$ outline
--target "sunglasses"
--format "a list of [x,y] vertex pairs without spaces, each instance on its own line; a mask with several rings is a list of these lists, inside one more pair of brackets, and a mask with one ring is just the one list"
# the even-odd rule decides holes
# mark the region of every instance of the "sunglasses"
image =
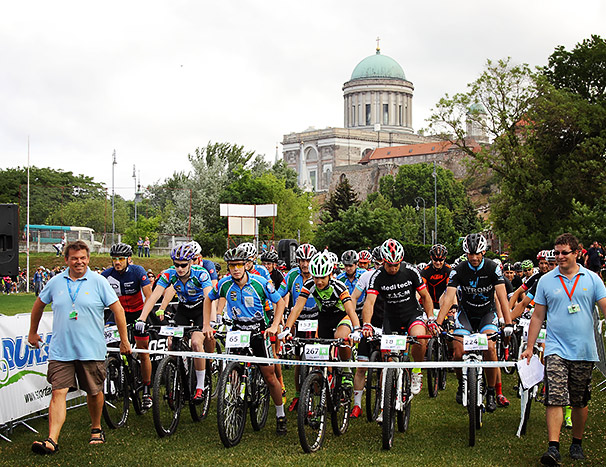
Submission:
[[125,257],[112,257],[111,259],[114,261],[118,260],[122,261],[128,259]]
[[444,262],[445,260],[445,258],[432,258],[433,261],[438,262]]
[[561,255],[566,256],[574,252],[572,251],[556,251],[558,250],[554,251],[554,255],[556,256]]
[[234,269],[241,269],[245,267],[245,264],[243,263],[228,263],[228,267]]
[[173,263],[174,267],[177,268],[182,268],[180,269],[187,268],[189,265],[189,263]]

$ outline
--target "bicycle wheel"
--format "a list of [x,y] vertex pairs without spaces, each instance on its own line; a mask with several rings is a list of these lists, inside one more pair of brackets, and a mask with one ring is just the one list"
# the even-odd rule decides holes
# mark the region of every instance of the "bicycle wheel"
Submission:
[[411,406],[411,382],[409,370],[403,370],[402,385],[402,398],[403,410],[397,410],[397,426],[399,432],[403,432],[407,431],[409,425]]
[[193,396],[195,394],[197,386],[197,379],[195,371],[194,360],[193,358],[188,358],[189,392],[189,396],[188,403],[191,417],[194,422],[198,422],[205,419],[208,414],[212,392],[212,377],[207,359],[207,371],[205,372],[205,376],[203,393],[203,397],[201,403],[194,403]]
[[158,366],[154,380],[152,411],[155,429],[160,437],[172,435],[175,431],[178,425],[183,404],[183,388],[181,378],[179,372],[178,362],[175,357],[167,356],[162,360]]
[[[216,397],[220,375],[225,366],[225,360],[207,360],[207,372],[210,371],[211,375],[211,386],[213,391],[211,397]],[[215,349],[215,353],[222,354],[222,346],[220,341],[216,339]]]
[[110,356],[105,360],[106,376],[103,388],[104,397],[103,416],[108,426],[113,429],[122,427],[127,421],[129,409],[129,390],[121,358],[116,356]]
[[477,377],[476,368],[467,368],[467,408],[469,419],[469,446],[475,446],[476,430],[476,412],[478,408],[477,403]]
[[[508,355],[507,362],[515,362],[517,361],[519,342],[515,333],[510,336]],[[509,367],[504,367],[503,370],[506,374],[513,374],[515,371],[515,366],[511,366]]]
[[[365,389],[366,391],[366,411],[367,421],[371,422],[375,421],[379,414],[381,409],[381,378],[382,370],[379,368],[369,368],[368,370]],[[375,350],[371,353],[370,362],[381,362],[381,353],[379,350]]]
[[335,386],[332,393],[331,422],[333,433],[337,436],[344,434],[347,430],[349,426],[349,421],[351,410],[351,405],[353,392],[351,386],[342,385],[343,373],[335,368],[333,375],[335,379]]
[[257,431],[261,430],[265,425],[268,417],[270,396],[269,388],[266,384],[260,369],[256,364],[252,366],[249,378],[250,390],[250,410],[251,424],[254,430]]
[[322,402],[327,397],[322,395],[323,391],[326,391],[323,375],[319,372],[311,372],[303,383],[301,390],[297,413],[297,420],[299,440],[304,452],[308,453],[315,452],[321,448],[325,434],[326,424],[326,404]]
[[[438,372],[438,386],[439,390],[445,390],[446,388],[448,368],[441,368]],[[439,344],[438,348],[439,352],[439,361],[444,362],[448,362],[448,350],[446,342],[443,340],[439,340]]]
[[396,386],[397,382],[396,380],[397,370],[389,368],[384,371],[385,385],[383,405],[382,439],[382,446],[385,451],[392,448],[395,430],[395,400],[397,388]]
[[129,382],[130,396],[134,410],[137,415],[143,415],[148,410],[143,409],[142,400],[143,387],[141,373],[141,366],[139,360],[130,356],[126,356],[131,375]]
[[246,421],[246,383],[244,380],[244,368],[239,362],[230,362],[221,374],[219,381],[217,395],[217,417],[218,429],[221,440],[225,447],[232,447],[238,444],[242,437]]
[[[437,397],[438,393],[439,379],[439,368],[427,368],[427,382],[429,397],[433,398]],[[429,341],[427,346],[426,357],[427,362],[439,362],[439,343],[436,337],[432,337]]]

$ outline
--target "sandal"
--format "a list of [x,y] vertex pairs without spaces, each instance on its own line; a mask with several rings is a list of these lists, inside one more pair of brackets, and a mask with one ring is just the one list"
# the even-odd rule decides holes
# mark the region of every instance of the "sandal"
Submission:
[[[42,441],[35,441],[32,445],[32,452],[43,455],[52,455],[58,451],[58,444],[49,437]],[[51,449],[45,444],[48,443],[54,447]]]
[[[89,441],[89,444],[95,445],[96,444],[104,444],[106,440],[105,439],[105,435],[104,431],[100,428],[92,428],[91,431],[91,437]],[[92,435],[97,435],[101,435],[97,437],[93,437]]]

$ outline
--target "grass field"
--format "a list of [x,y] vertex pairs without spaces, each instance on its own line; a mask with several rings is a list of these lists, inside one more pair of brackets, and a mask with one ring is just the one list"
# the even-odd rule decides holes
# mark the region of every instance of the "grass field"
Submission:
[[14,294],[8,295],[4,294],[0,294],[0,314],[2,314],[11,316],[20,313],[27,313],[31,312],[32,306],[36,298],[34,293],[22,293],[18,294]]

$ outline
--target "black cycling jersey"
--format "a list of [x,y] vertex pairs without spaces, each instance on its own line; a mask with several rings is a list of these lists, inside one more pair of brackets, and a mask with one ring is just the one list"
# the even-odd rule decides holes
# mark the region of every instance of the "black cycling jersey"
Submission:
[[384,298],[385,302],[385,318],[410,316],[419,312],[419,306],[415,292],[423,290],[426,286],[416,268],[407,263],[401,263],[399,271],[394,275],[389,275],[383,266],[374,272],[370,279],[367,294],[373,294]]
[[494,311],[495,303],[494,295],[496,285],[504,283],[503,273],[498,265],[488,258],[484,258],[476,269],[468,261],[464,261],[451,271],[448,287],[458,288],[460,292],[460,298],[459,307],[465,310],[470,317],[478,317]]
[[505,277],[503,277],[506,289],[507,297],[508,299],[511,298],[511,297],[515,291],[511,282],[510,280]]
[[514,276],[512,281],[511,282],[514,288],[514,290],[518,290],[516,289],[523,285],[523,281],[522,280],[518,275],[517,272]]
[[281,271],[280,272],[277,268],[273,268],[275,269],[270,273],[270,277],[273,283],[276,290],[278,290],[280,286],[284,280],[284,276]]
[[430,262],[420,273],[423,280],[427,286],[428,291],[432,299],[434,309],[439,307],[439,299],[446,289],[451,270],[451,266],[444,264],[442,268],[438,270],[432,265],[434,264]]
[[521,285],[522,288],[524,292],[525,292],[532,288],[544,274],[539,271],[528,278],[526,282]]
[[319,319],[329,314],[337,314],[342,317],[345,312],[344,305],[347,301],[351,301],[351,297],[347,288],[341,281],[331,278],[326,288],[322,290],[317,289],[313,278],[304,283],[303,287],[299,295],[307,299],[311,294],[314,298],[319,310]]

